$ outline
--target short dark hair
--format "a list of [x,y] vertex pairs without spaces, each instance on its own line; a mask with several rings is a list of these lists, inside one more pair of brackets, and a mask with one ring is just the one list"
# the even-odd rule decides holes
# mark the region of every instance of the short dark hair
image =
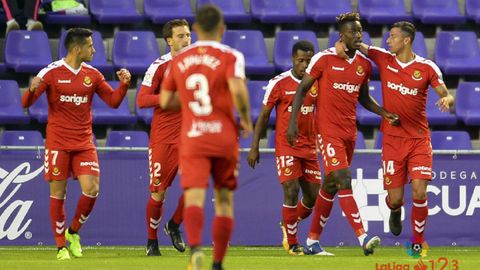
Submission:
[[310,52],[314,52],[314,45],[309,41],[305,40],[301,40],[301,41],[296,42],[292,48],[292,56],[296,55],[297,51],[299,50],[307,52],[312,51]]
[[201,29],[206,33],[210,33],[217,29],[217,28],[223,21],[223,17],[222,13],[219,8],[214,5],[210,4],[206,4],[199,8],[196,13],[196,22]]
[[411,41],[412,44],[415,38],[416,29],[414,25],[410,22],[406,21],[401,21],[393,24],[391,28],[398,28],[403,32],[404,36],[410,37]]
[[88,37],[91,37],[93,33],[91,30],[84,28],[72,28],[67,31],[66,37],[65,35],[64,45],[68,52],[73,45],[83,45]]
[[347,13],[343,13],[336,17],[336,19],[338,26],[340,32],[343,27],[344,27],[344,25],[351,22],[360,21],[360,17],[359,13],[355,12],[349,12]]
[[163,27],[162,30],[163,37],[166,42],[167,40],[167,38],[172,38],[173,36],[173,28],[178,27],[184,26],[189,27],[189,26],[188,22],[184,19],[176,19],[168,21]]

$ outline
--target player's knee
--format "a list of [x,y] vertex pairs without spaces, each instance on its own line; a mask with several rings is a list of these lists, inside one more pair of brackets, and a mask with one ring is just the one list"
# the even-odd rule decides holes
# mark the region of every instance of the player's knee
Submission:
[[350,173],[348,169],[342,169],[331,173],[333,174],[332,175],[335,180],[337,190],[343,190],[352,189],[351,182],[351,177]]
[[300,188],[300,187],[297,181],[293,181],[291,182],[287,182],[283,184],[284,198],[284,203],[287,205],[296,205],[298,201],[298,195]]
[[413,190],[413,199],[420,200],[425,200],[427,199],[427,195],[426,190]]
[[388,205],[392,210],[397,209],[398,209],[403,206],[403,200],[399,199],[394,199],[396,200],[391,200],[389,201],[389,205]]
[[332,195],[336,194],[337,190],[336,182],[334,178],[330,177],[326,177],[325,180],[322,185],[322,190],[327,193]]

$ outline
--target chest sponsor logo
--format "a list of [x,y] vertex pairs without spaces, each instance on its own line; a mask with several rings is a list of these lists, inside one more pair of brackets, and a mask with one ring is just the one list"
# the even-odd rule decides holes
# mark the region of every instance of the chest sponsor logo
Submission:
[[388,81],[387,82],[387,87],[391,89],[399,92],[403,95],[409,95],[416,96],[418,93],[418,89],[416,88],[409,88],[405,86],[402,84],[398,84]]
[[423,79],[421,72],[419,70],[415,70],[413,74],[412,75],[412,79],[416,80],[418,81]]
[[87,95],[83,96],[78,96],[75,94],[73,95],[61,95],[60,98],[60,102],[69,103],[73,103],[78,106],[78,105],[85,104],[88,102],[88,97]]
[[333,88],[339,90],[343,90],[349,93],[359,92],[360,85],[353,84],[347,83],[334,83],[333,86]]
[[87,87],[91,87],[92,86],[92,82],[90,77],[89,76],[85,76],[83,81],[83,85]]
[[[302,105],[300,109],[301,113],[304,115],[306,115],[310,113],[314,113],[313,112],[315,108],[315,105],[305,106],[307,105]],[[287,110],[287,111],[291,113],[292,111],[292,106],[289,106]]]
[[359,76],[361,76],[365,75],[364,68],[360,65],[359,65],[356,70],[356,74]]
[[311,97],[317,97],[318,95],[318,91],[316,87],[314,86],[313,85],[310,89],[309,93]]
[[60,78],[57,82],[60,84],[70,84],[71,82],[71,80],[60,80]]

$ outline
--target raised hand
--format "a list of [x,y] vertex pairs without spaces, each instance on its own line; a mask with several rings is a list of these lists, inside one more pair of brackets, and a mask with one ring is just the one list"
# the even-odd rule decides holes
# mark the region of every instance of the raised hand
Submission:
[[123,69],[123,68],[116,72],[117,76],[121,82],[126,83],[124,84],[129,84],[131,79],[131,75],[129,71],[127,69]]
[[335,47],[337,56],[338,56],[345,59],[349,59],[349,56],[345,53],[349,50],[348,49],[345,44],[341,41],[340,40],[335,43]]
[[37,76],[33,78],[29,89],[30,92],[35,92],[38,88],[41,83],[43,83],[43,79]]

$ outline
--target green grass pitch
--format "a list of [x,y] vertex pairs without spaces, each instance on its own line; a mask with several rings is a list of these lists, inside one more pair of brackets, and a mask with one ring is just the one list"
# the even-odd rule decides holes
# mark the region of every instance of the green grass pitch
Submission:
[[[327,251],[334,253],[336,257],[304,256],[290,256],[280,247],[231,247],[224,262],[224,270],[271,270],[324,269],[333,270],[338,269],[359,270],[363,269],[372,270],[420,269],[425,270],[435,270],[480,269],[480,247],[431,247],[427,257],[423,258],[422,263],[428,268],[417,268],[421,261],[407,256],[403,247],[379,247],[373,256],[365,257],[360,247],[327,247]],[[8,247],[2,246],[0,250],[0,270],[12,270],[17,269],[34,270],[38,269],[53,270],[61,269],[92,270],[114,269],[118,270],[129,269],[148,270],[187,269],[188,253],[179,253],[171,247],[161,247],[162,257],[145,257],[143,247],[84,247],[84,257],[67,261],[55,261],[56,250],[52,247]],[[211,269],[212,248],[204,248],[207,256],[205,269]]]

